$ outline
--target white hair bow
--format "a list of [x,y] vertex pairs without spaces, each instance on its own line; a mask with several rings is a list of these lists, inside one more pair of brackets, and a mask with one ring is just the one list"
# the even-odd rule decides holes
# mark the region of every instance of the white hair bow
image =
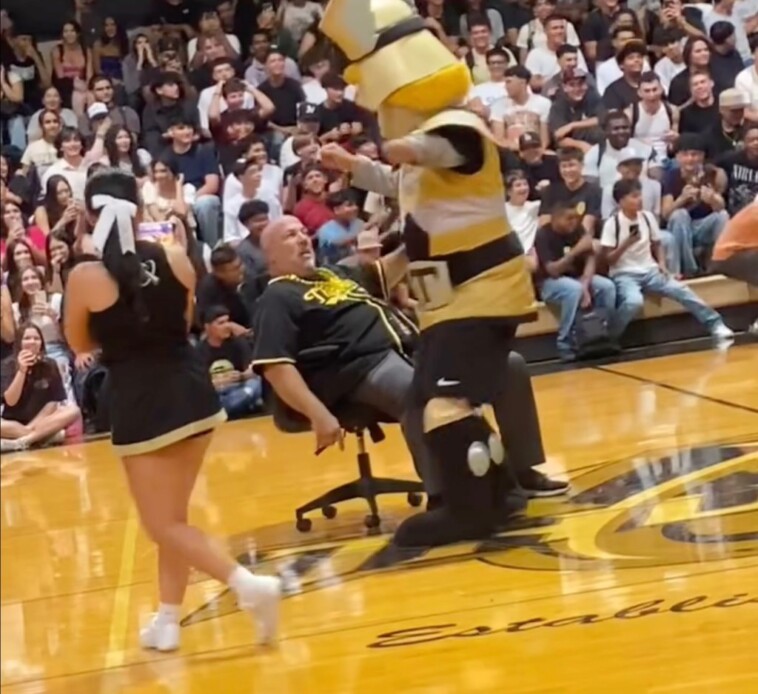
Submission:
[[116,223],[121,249],[124,254],[136,252],[132,221],[137,212],[137,206],[130,201],[106,195],[94,195],[90,204],[95,211],[99,210],[100,214],[92,235],[92,241],[98,253],[102,253],[113,228],[114,222]]

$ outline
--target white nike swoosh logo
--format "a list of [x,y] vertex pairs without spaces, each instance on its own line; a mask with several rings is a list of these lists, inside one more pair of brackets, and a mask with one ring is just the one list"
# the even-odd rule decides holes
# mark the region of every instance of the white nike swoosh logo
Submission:
[[446,387],[458,385],[460,384],[460,381],[454,380],[448,380],[441,377],[437,382],[437,387]]

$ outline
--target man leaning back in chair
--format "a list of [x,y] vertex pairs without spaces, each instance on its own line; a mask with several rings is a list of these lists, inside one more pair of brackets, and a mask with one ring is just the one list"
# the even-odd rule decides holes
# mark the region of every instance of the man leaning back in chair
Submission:
[[[400,423],[416,469],[424,484],[431,508],[444,504],[438,472],[426,447],[423,428],[423,408],[414,407],[409,396],[413,375],[411,356],[417,336],[416,327],[399,312],[392,309],[383,299],[407,272],[407,259],[402,247],[369,266],[355,267],[335,266],[317,267],[311,241],[300,220],[285,216],[267,226],[260,241],[272,277],[256,308],[253,324],[256,337],[252,367],[270,383],[281,400],[309,420],[319,450],[341,442],[341,426],[332,413],[336,407],[351,403],[368,405]],[[533,468],[545,461],[538,419],[529,377],[523,357],[511,351],[505,408],[512,413],[502,434],[508,456],[518,486],[508,490],[503,499],[503,518],[523,506],[523,496],[550,496],[566,492],[566,485],[546,478]],[[318,353],[323,346],[328,356],[301,359],[299,355]]]

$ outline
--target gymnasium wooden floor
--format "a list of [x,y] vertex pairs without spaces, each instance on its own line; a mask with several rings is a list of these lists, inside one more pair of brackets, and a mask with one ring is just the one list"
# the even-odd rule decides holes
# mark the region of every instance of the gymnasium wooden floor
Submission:
[[[298,694],[567,692],[758,693],[758,345],[590,368],[535,378],[550,473],[569,476],[574,488],[569,498],[533,502],[522,524],[485,543],[456,546],[418,556],[397,556],[386,550],[388,535],[365,537],[361,504],[347,505],[333,522],[317,518],[311,535],[299,535],[293,527],[293,507],[355,475],[354,445],[313,458],[311,437],[279,435],[267,418],[226,425],[217,435],[194,499],[193,520],[265,572],[286,564],[301,577],[302,592],[284,600],[282,642],[276,651],[253,648],[249,624],[217,583],[195,576],[188,595],[182,652],[160,656],[140,651],[135,634],[154,607],[154,552],[139,529],[118,465],[106,441],[4,457],[2,476],[2,686],[7,694],[175,694]],[[387,441],[372,449],[375,471],[405,477],[411,469],[398,432],[391,427]],[[388,498],[383,506],[388,531],[409,511],[400,498]]]

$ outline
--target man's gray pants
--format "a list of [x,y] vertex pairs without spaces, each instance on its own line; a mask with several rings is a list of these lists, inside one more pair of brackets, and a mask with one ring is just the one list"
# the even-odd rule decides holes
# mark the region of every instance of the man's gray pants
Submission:
[[[438,466],[427,449],[423,427],[423,408],[413,405],[410,395],[413,378],[413,367],[395,352],[391,352],[374,368],[349,397],[350,401],[372,407],[400,424],[417,473],[423,482],[428,495],[440,495],[441,487]],[[496,402],[492,403],[498,428],[507,452],[509,467],[517,477],[528,469],[545,461],[538,416],[527,365],[522,355],[511,351],[508,361],[508,373],[504,381],[507,385]]]

